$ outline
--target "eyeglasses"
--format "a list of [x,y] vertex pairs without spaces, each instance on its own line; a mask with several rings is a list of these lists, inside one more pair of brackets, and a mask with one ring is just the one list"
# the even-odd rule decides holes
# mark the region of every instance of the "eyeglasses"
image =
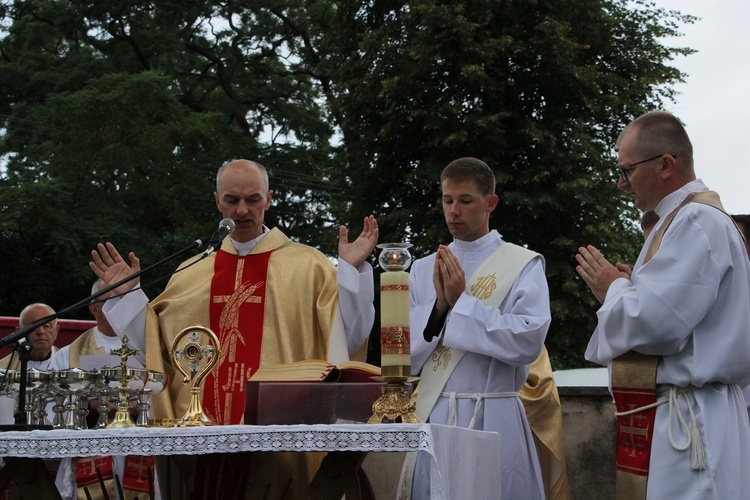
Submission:
[[[629,178],[630,172],[640,165],[660,158],[669,153],[667,153],[663,153],[656,156],[651,157],[627,166],[617,166],[619,173],[620,177],[627,182],[629,182]],[[676,154],[671,156],[676,159],[677,158]]]

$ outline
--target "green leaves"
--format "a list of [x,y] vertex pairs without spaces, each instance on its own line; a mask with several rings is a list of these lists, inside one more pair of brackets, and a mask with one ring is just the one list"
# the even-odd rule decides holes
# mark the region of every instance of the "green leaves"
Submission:
[[[335,255],[339,223],[357,232],[365,215],[377,215],[382,241],[410,240],[417,259],[450,240],[440,207],[439,173],[446,164],[459,156],[477,156],[496,171],[500,202],[490,222],[508,240],[541,252],[546,258],[554,319],[547,343],[556,367],[581,365],[584,346],[595,324],[596,302],[574,272],[576,248],[587,243],[600,246],[607,256],[632,263],[640,247],[639,214],[616,188],[614,142],[621,128],[633,117],[674,99],[673,86],[685,76],[668,64],[691,49],[667,47],[663,41],[695,18],[658,9],[646,1],[604,0],[427,0],[405,1],[267,0],[260,2],[104,2],[31,0],[1,3],[0,46],[0,231],[0,257],[7,263],[0,289],[0,313],[13,315],[31,301],[47,301],[58,309],[87,294],[93,277],[85,264],[96,241],[111,240],[123,251],[135,250],[144,263],[153,262],[215,228],[214,175],[221,163],[238,156],[258,160],[268,168],[275,199],[265,223],[278,226],[293,238]],[[163,281],[148,290],[153,297]]]

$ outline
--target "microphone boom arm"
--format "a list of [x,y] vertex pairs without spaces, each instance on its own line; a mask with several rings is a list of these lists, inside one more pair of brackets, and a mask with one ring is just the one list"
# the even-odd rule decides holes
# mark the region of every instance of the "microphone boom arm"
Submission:
[[0,348],[17,342],[22,338],[26,337],[38,327],[54,319],[60,318],[64,315],[85,305],[122,285],[139,277],[145,273],[193,249],[202,247],[208,238],[202,238],[195,241],[188,246],[165,258],[113,284],[108,286],[86,298],[58,312],[40,319],[0,339]]

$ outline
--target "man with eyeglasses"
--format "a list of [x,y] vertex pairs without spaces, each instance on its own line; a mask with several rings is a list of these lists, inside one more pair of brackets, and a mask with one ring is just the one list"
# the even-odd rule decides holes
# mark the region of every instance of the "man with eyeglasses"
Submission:
[[629,277],[620,266],[611,265],[593,245],[579,248],[576,270],[602,304],[597,314],[598,324],[585,353],[588,360],[609,366],[617,419],[617,498],[743,498],[750,488],[750,427],[741,388],[750,384],[750,266],[741,236],[718,199],[695,175],[691,142],[680,120],[667,112],[654,111],[637,118],[624,129],[618,138],[619,164],[618,187],[633,196],[635,206],[645,211],[652,210],[660,217],[644,246]]
[[[32,349],[27,367],[42,370],[47,370],[51,357],[57,349],[54,344],[60,329],[56,319],[52,319],[36,328],[33,332],[28,334],[28,340],[32,345]],[[16,331],[39,320],[55,314],[54,308],[42,303],[34,303],[25,307],[19,317],[19,324]],[[21,364],[17,353],[12,353],[0,360],[0,369],[20,370]]]

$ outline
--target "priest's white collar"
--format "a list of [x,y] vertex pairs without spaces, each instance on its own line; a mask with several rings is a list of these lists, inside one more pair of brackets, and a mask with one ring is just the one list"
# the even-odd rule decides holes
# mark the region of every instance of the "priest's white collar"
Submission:
[[454,238],[453,242],[454,248],[464,251],[474,251],[481,250],[495,241],[502,238],[494,229],[485,235],[475,240],[471,241],[459,240]]
[[[665,197],[659,202],[654,210],[660,216],[660,222],[680,205],[690,194],[700,192],[707,191],[708,189],[701,179],[697,179],[690,182]],[[661,224],[657,224],[653,231],[654,233]]]
[[256,238],[246,242],[239,242],[235,240],[230,238],[231,242],[236,250],[239,256],[245,256],[249,254],[258,243],[262,240],[264,236],[270,232],[269,228],[264,225],[262,225],[263,230],[262,234],[257,237]]

